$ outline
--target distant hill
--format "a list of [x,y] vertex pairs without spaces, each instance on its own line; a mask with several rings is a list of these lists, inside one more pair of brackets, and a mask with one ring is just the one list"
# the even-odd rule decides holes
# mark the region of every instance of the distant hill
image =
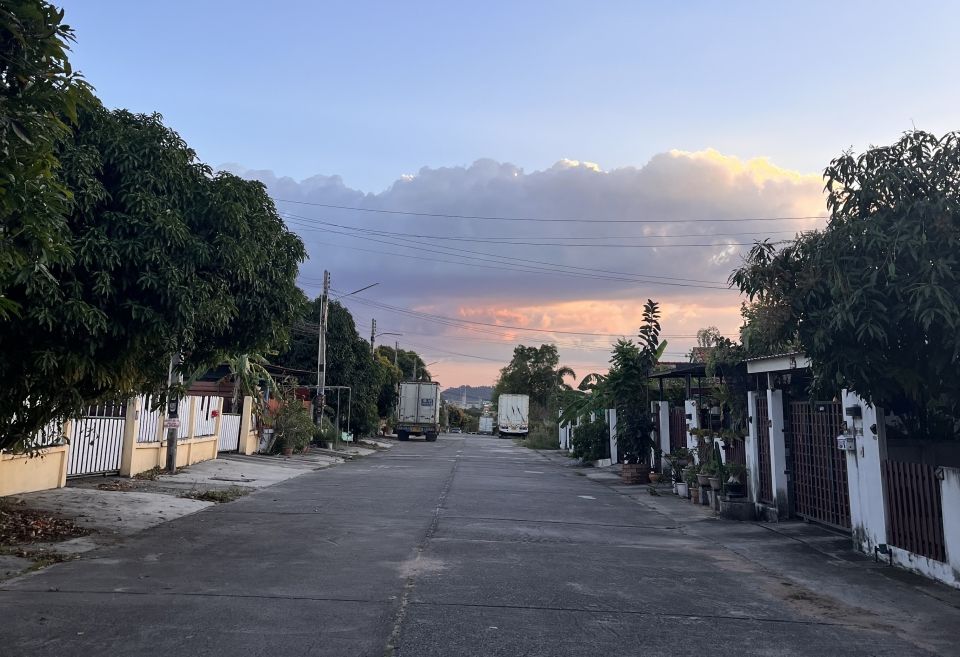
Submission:
[[466,393],[466,401],[469,403],[477,403],[483,401],[491,401],[493,389],[492,386],[461,386],[448,388],[442,391],[441,395],[444,400],[454,402],[463,402],[464,390]]

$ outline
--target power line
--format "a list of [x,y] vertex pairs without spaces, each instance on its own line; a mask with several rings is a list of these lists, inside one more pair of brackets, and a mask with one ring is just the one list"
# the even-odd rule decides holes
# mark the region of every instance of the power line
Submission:
[[425,217],[491,221],[566,223],[646,224],[711,223],[719,222],[786,221],[828,219],[828,216],[819,215],[783,217],[725,218],[701,219],[602,219],[568,218],[514,217],[427,212],[369,208],[274,198],[275,201],[280,202],[358,212]]
[[[446,260],[436,258],[432,261],[463,265],[477,266],[489,269],[519,271],[527,273],[553,274],[574,277],[669,286],[689,287],[701,289],[730,290],[729,286],[718,281],[709,281],[701,279],[689,279],[648,274],[638,274],[569,265],[559,265],[548,262],[456,248],[398,238],[399,243],[376,239],[365,234],[363,230],[346,227],[342,227],[360,234],[348,233],[336,230],[307,227],[309,229],[357,239],[361,239],[391,246],[425,252],[463,257],[480,262],[496,264],[496,268],[468,262]],[[402,254],[393,253],[334,244],[339,247],[406,257]],[[744,246],[748,243],[725,243],[712,245],[699,245],[719,247]],[[664,245],[672,247],[697,245]],[[701,285],[692,283],[706,283],[711,285]],[[335,224],[327,224],[340,227]]]

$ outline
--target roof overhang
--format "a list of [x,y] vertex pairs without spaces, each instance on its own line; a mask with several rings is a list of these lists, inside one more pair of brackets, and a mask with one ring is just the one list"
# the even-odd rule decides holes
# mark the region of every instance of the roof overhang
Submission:
[[806,369],[810,367],[810,360],[805,354],[798,352],[792,353],[781,354],[751,359],[747,360],[747,370],[749,374],[781,372],[786,372],[794,370]]

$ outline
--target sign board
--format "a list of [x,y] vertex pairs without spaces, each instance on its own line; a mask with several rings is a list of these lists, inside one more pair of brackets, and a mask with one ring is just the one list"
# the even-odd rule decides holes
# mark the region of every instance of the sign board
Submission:
[[421,398],[420,401],[420,405],[426,407],[431,407],[434,405],[434,401],[436,401],[432,398]]
[[164,420],[163,425],[164,428],[180,428],[180,420],[177,418],[168,418]]

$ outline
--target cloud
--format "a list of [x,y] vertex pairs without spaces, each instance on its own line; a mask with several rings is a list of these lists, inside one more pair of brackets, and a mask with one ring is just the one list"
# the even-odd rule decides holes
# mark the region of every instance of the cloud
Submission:
[[[721,287],[753,240],[791,238],[796,232],[824,224],[815,218],[825,213],[821,177],[782,169],[763,157],[743,160],[711,150],[692,152],[674,150],[656,155],[643,166],[605,170],[595,163],[566,158],[543,170],[527,172],[513,164],[481,158],[469,166],[423,168],[414,175],[403,175],[382,193],[372,194],[347,187],[338,175],[317,175],[301,181],[232,164],[222,168],[265,183],[290,226],[304,237],[311,257],[302,270],[302,284],[315,295],[324,269],[332,271],[334,289],[347,291],[378,281],[378,287],[349,301],[362,326],[366,317],[377,316],[378,326],[414,335],[436,348],[449,384],[485,382],[458,379],[456,364],[468,362],[438,350],[455,351],[506,359],[514,341],[539,342],[554,337],[574,360],[606,362],[604,339],[548,332],[570,331],[635,335],[643,301],[650,297],[662,302],[664,333],[688,334],[713,323],[732,333],[738,324],[739,295]],[[455,327],[366,305],[372,302],[496,325],[538,329],[543,333],[470,325]],[[542,219],[580,219],[583,223],[469,219],[425,214]],[[684,220],[771,218],[795,218],[772,221],[677,222]],[[498,366],[491,362],[485,369],[474,361],[464,372],[488,372],[492,379]],[[420,215],[351,211],[329,206],[413,212]],[[671,353],[686,347],[692,340],[671,340]],[[621,219],[657,221],[643,224],[602,222]]]

